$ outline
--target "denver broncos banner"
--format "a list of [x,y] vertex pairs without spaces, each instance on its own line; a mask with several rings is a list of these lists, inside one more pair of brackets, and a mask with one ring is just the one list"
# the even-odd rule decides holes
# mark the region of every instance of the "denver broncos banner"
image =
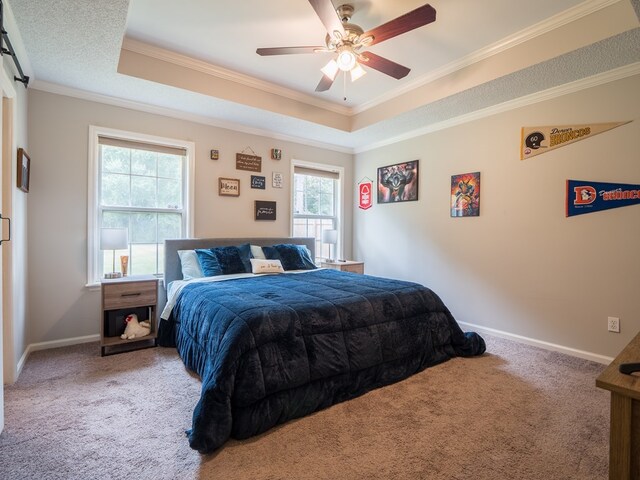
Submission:
[[640,204],[640,185],[571,180],[567,180],[566,187],[566,217],[637,204]]
[[619,122],[577,125],[553,126],[522,127],[521,132],[521,142],[520,159],[523,160],[587,138],[631,122],[627,121],[625,122]]

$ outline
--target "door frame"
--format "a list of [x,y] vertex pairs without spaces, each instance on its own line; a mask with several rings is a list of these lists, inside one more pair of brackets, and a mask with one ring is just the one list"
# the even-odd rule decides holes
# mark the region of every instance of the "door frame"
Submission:
[[[1,124],[0,141],[1,166],[0,173],[0,211],[4,217],[12,218],[12,207],[13,203],[15,167],[14,158],[15,133],[16,121],[15,101],[17,93],[11,77],[4,68],[0,68],[0,120]],[[17,370],[15,356],[13,315],[5,315],[4,293],[7,287],[10,291],[13,274],[12,262],[3,262],[4,256],[11,258],[13,246],[11,242],[4,242],[0,248],[0,390],[0,433],[4,427],[4,385],[5,381],[12,383],[16,380]],[[11,249],[6,256],[5,249]],[[8,306],[12,307],[10,297]],[[1,225],[0,230],[4,230],[4,225]],[[9,201],[3,202],[4,197]]]

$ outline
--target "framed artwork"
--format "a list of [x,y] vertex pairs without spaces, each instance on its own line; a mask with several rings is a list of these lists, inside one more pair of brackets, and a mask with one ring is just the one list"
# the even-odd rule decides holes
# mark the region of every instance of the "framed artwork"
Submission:
[[266,178],[263,176],[257,176],[251,175],[251,181],[250,188],[255,189],[263,189],[263,191],[266,187]]
[[281,160],[282,155],[282,151],[283,150],[274,148],[272,149],[271,150],[271,159],[276,160]]
[[210,158],[213,160],[218,160],[219,158],[219,150],[215,149],[212,149],[210,152]]
[[479,216],[480,208],[480,172],[475,172],[451,176],[451,217],[456,217]]
[[419,169],[418,160],[412,161],[378,168],[377,173],[378,200],[378,204],[411,201],[418,201]]
[[23,148],[19,148],[17,158],[17,187],[21,190],[28,193],[29,192],[30,170],[30,158],[26,152]]
[[276,220],[276,201],[255,201],[255,220]]
[[275,188],[283,188],[283,180],[284,182],[283,174],[278,172],[273,172],[272,175],[272,187]]
[[240,180],[238,179],[223,178],[219,178],[219,195],[222,196],[236,196],[236,197],[240,195]]

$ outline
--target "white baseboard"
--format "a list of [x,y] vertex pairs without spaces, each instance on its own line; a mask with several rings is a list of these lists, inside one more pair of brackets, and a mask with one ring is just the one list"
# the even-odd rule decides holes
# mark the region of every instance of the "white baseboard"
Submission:
[[551,343],[502,331],[465,322],[458,322],[458,324],[472,330],[480,333],[484,332],[488,334],[541,348],[566,354],[572,356],[577,357],[598,363],[608,365],[613,361],[613,358],[556,344]]
[[16,378],[19,376],[29,356],[32,352],[42,350],[67,346],[98,341],[100,340],[100,334],[93,334],[95,335],[90,335],[51,341],[41,342],[28,345],[25,351],[18,362]]
[[[458,324],[474,331],[483,332],[503,338],[553,351],[555,351],[602,364],[608,364],[612,362],[613,358],[564,346],[538,340],[506,332],[499,330],[465,322],[458,322]],[[78,344],[99,341],[101,337],[97,334],[86,336],[29,344],[17,365],[17,373],[16,378],[19,376],[26,361],[31,353],[35,351],[47,349],[56,348]]]

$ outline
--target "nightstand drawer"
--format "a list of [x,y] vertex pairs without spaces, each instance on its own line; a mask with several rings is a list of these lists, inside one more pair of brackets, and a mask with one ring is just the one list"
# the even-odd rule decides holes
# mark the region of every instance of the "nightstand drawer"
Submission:
[[103,283],[103,310],[116,309],[121,309],[129,307],[152,305],[156,304],[157,298],[157,281],[143,281],[139,282],[120,282],[111,284]]
[[359,264],[354,264],[346,265],[341,268],[342,271],[355,273],[362,274],[364,273],[364,264],[362,263],[357,263]]

